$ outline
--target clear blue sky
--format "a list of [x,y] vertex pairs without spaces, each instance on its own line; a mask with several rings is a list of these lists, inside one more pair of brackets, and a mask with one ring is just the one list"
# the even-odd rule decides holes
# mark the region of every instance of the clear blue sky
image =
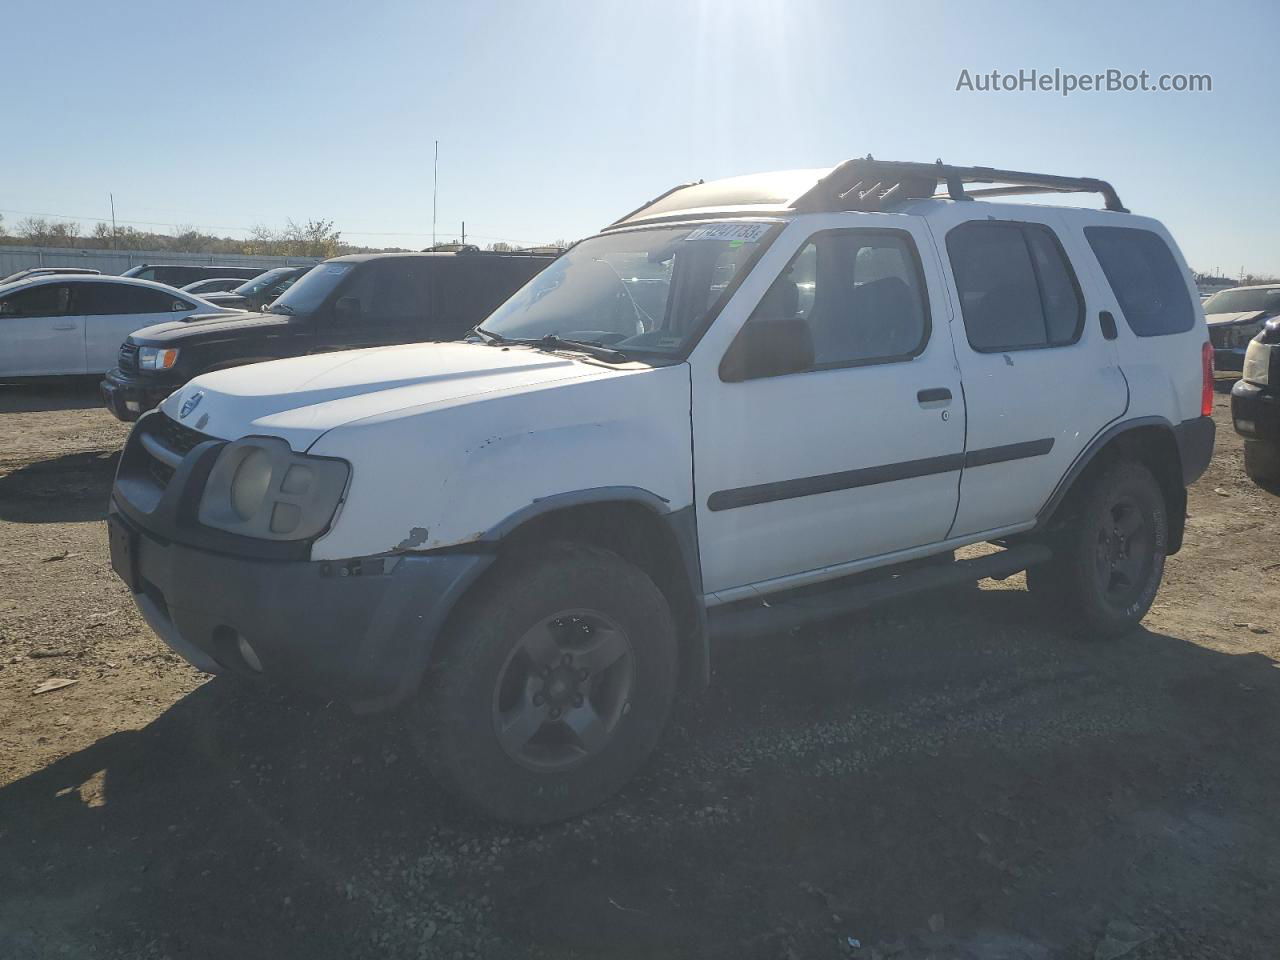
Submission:
[[[352,243],[421,246],[430,241],[432,143],[440,140],[440,238],[456,235],[461,219],[478,242],[578,238],[679,181],[774,169],[829,165],[854,155],[985,164],[1111,178],[1131,209],[1163,218],[1198,269],[1280,273],[1280,44],[1280,6],[1272,0],[1215,5],[1182,3],[860,3],[817,0],[578,0],[335,3],[330,0],[207,3],[8,0],[4,13],[5,143],[0,162],[0,207],[10,228],[27,212],[107,217],[109,190],[122,220],[198,225],[236,236],[254,224],[282,225],[285,219],[332,218]],[[1212,93],[956,93],[959,72],[1055,68],[1082,73],[1105,69],[1212,74]]]

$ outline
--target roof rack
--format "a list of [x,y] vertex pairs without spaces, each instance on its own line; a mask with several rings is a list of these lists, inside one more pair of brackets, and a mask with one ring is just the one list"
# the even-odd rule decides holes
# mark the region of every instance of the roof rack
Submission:
[[[793,203],[795,209],[808,212],[842,210],[876,211],[886,209],[893,204],[908,199],[947,197],[955,201],[969,201],[976,197],[1047,193],[1098,193],[1104,196],[1106,210],[1127,213],[1112,185],[1105,181],[1093,178],[1071,177],[1006,170],[980,166],[952,166],[939,160],[933,164],[914,162],[878,161],[869,156],[850,160],[836,167]],[[966,184],[998,184],[989,188],[967,191]],[[944,184],[946,192],[938,193],[939,186]]]

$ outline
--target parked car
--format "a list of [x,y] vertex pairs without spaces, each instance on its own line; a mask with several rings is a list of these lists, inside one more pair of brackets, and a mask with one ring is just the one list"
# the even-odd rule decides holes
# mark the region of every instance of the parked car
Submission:
[[101,274],[99,270],[88,268],[58,267],[41,267],[21,270],[6,277],[0,281],[0,286],[33,277],[56,274]]
[[[122,454],[109,517],[113,564],[156,633],[199,669],[275,679],[373,710],[403,703],[438,781],[488,815],[538,823],[579,813],[619,789],[656,746],[678,688],[707,681],[710,637],[777,632],[892,595],[1022,571],[1057,621],[1101,638],[1133,631],[1155,598],[1167,556],[1182,546],[1187,486],[1205,470],[1213,449],[1211,350],[1189,270],[1160,222],[1127,213],[1107,182],[974,168],[854,160],[832,169],[746,177],[677,187],[578,244],[515,293],[466,340],[303,357],[197,377],[138,422]],[[970,200],[965,183],[995,183],[998,191],[1100,191],[1107,211]],[[320,265],[281,300],[316,295],[358,260]],[[1001,549],[956,562],[954,549],[983,541]]]
[[1266,320],[1280,314],[1280,283],[1232,288],[1218,292],[1204,302],[1203,306],[1214,351],[1215,366],[1219,371],[1242,372],[1246,349],[1250,342],[1261,330]]
[[218,305],[260,311],[277,298],[298,279],[310,271],[311,265],[305,266],[275,268],[265,272],[250,280],[240,282],[231,291],[209,295],[208,300]]
[[1247,474],[1256,481],[1273,483],[1280,482],[1280,317],[1269,320],[1248,345],[1242,367],[1242,377],[1232,388],[1232,412],[1234,429],[1244,440],[1244,465]]
[[187,292],[203,296],[230,291],[246,283],[245,279],[238,277],[218,277],[198,280],[185,285],[179,288]]
[[[552,261],[551,257],[503,253],[355,255],[331,259],[309,270],[264,312],[205,318],[197,322],[168,323],[135,332],[121,348],[118,367],[109,372],[101,385],[104,403],[119,419],[132,420],[198,373],[273,359],[352,348],[462,337],[517,288]],[[170,362],[158,368],[139,367],[139,352],[161,350]]]
[[[122,341],[133,331],[163,321],[181,322],[194,314],[220,310],[200,298],[151,281],[108,276],[54,274],[39,276],[0,286],[0,376],[5,379],[72,374],[102,374],[115,364]],[[141,362],[155,362],[149,356]]]
[[248,281],[262,272],[262,267],[240,267],[221,265],[158,264],[140,264],[124,272],[121,276],[152,280],[179,288],[194,281],[207,278],[238,277]]

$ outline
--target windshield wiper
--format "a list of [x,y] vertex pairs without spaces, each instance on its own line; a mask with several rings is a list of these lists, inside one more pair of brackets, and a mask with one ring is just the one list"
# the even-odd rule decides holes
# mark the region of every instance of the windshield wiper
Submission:
[[275,304],[273,303],[267,307],[267,312],[278,313],[288,315],[294,315],[295,311],[291,306],[282,304]]
[[490,343],[497,345],[526,345],[550,352],[559,349],[565,349],[584,353],[594,358],[616,363],[626,362],[630,359],[624,352],[594,341],[586,341],[562,338],[555,334],[548,334],[539,338],[509,338],[477,326],[473,331]]

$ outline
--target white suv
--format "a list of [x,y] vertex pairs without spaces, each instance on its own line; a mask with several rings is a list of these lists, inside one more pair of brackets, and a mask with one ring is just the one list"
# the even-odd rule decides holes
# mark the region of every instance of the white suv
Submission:
[[[1159,222],[1128,213],[1104,181],[867,159],[825,168],[678,186],[572,248],[491,315],[469,340],[315,355],[199,376],[138,422],[121,458],[109,523],[114,565],[158,635],[201,670],[263,676],[372,709],[405,704],[437,779],[492,816],[531,823],[566,817],[602,801],[635,772],[659,739],[676,691],[708,680],[710,637],[781,629],[913,590],[1029,570],[1029,585],[1092,634],[1118,634],[1135,626],[1153,602],[1167,555],[1181,547],[1187,487],[1212,457],[1212,356],[1194,284],[1175,245]],[[973,200],[979,194],[1099,191],[1106,211]],[[953,549],[984,540],[1004,549],[956,562]]]

